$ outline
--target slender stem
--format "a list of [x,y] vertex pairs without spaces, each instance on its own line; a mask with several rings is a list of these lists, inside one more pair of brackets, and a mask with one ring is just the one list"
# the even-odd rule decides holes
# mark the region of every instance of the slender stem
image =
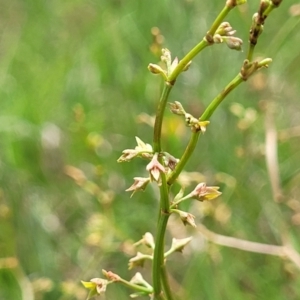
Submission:
[[255,47],[255,45],[251,44],[250,43],[248,50],[247,58],[249,61],[250,62],[252,61]]
[[228,94],[242,82],[244,81],[240,74],[238,74],[219,94],[218,96],[213,99],[213,100],[205,110],[204,112],[199,119],[200,121],[204,121],[209,120],[209,119],[216,109]]
[[[224,89],[218,96],[213,99],[213,100],[206,109],[202,115],[198,120],[202,121],[210,120],[209,119],[215,110],[220,104],[227,95],[243,81],[243,80],[239,73]],[[193,152],[196,146],[198,141],[199,135],[201,131],[193,133],[187,146],[183,155],[173,171],[169,176],[167,181],[168,185],[172,185],[179,175],[183,169]]]
[[[170,290],[166,277],[162,280],[163,272],[164,264],[164,239],[169,216],[169,197],[168,188],[166,180],[166,175],[163,173],[161,173],[160,200],[160,209],[157,227],[157,235],[155,243],[154,253],[153,258],[152,273],[153,279],[154,299],[161,300],[165,298],[163,294],[162,287],[162,281],[163,281],[164,288],[165,292]],[[163,89],[157,111],[156,116],[154,128],[153,143],[153,147],[154,151],[158,153],[161,152],[161,132],[164,113],[168,97],[172,87],[171,83],[166,82]],[[160,163],[163,158],[159,157]],[[168,300],[171,300],[167,293]]]
[[192,135],[188,144],[180,160],[173,171],[169,176],[167,181],[168,185],[172,185],[179,175],[183,169],[193,152],[197,144],[200,132],[201,131],[192,133]]
[[207,34],[213,36],[220,25],[230,11],[233,7],[229,7],[226,5],[219,14],[213,23],[210,29]]
[[[162,276],[164,265],[164,240],[169,214],[166,214],[162,213],[158,221],[157,235],[155,243],[154,255],[153,260],[153,273],[152,271],[153,281],[154,297],[155,300],[162,299]],[[169,290],[168,284],[164,279],[163,281],[165,290]],[[167,298],[170,299],[172,298]]]
[[162,268],[162,278],[161,276],[163,288],[166,298],[166,299],[171,300],[173,299],[172,293],[170,287],[168,280],[168,276],[165,264]]
[[[197,143],[200,131],[193,134],[189,143],[180,161],[170,177],[168,178],[168,182],[165,174],[161,174],[160,201],[160,212],[158,220],[157,231],[153,260],[153,271],[152,273],[153,279],[154,299],[164,299],[162,292],[162,284],[166,296],[168,300],[172,300],[171,291],[167,279],[167,275],[164,263],[164,239],[169,216],[170,214],[170,207],[168,191],[168,184],[171,185],[179,175],[195,148]],[[201,51],[206,47],[213,43],[213,42],[207,40],[208,35],[210,40],[219,26],[231,9],[231,7],[225,6],[216,19],[210,29],[205,38],[199,43],[181,60],[177,66],[169,76],[167,81],[166,81],[161,95],[158,107],[154,126],[153,145],[154,152],[159,153],[161,152],[161,132],[164,112],[169,94],[178,76],[192,59]]]
[[182,72],[184,68],[194,57],[206,47],[209,46],[209,43],[204,39],[196,45],[192,50],[185,55],[183,59],[180,60],[180,61],[176,67],[173,71],[168,78],[169,83],[170,82],[174,82],[177,79],[178,75]]
[[152,293],[153,290],[151,286],[147,287],[136,284],[134,284],[126,280],[122,279],[120,279],[119,282],[128,287],[134,290],[139,292],[143,292],[148,294]]
[[[190,51],[185,55],[183,59],[182,58],[177,66],[169,76],[168,78],[168,82],[174,83],[178,76],[189,62],[206,47],[212,44],[212,43],[208,41],[205,36],[202,41],[201,41]],[[213,37],[213,36],[220,25],[221,23],[233,7],[229,7],[225,6],[216,18],[206,36],[208,36]]]
[[160,99],[156,114],[155,122],[154,126],[153,145],[154,152],[158,152],[157,153],[161,152],[161,132],[163,117],[168,97],[171,90],[173,86],[170,83],[166,82],[165,83]]

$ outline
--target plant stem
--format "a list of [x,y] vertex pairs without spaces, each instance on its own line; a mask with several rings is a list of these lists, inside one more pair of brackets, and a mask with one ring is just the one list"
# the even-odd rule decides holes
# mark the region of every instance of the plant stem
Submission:
[[255,47],[255,45],[251,44],[250,43],[248,50],[247,58],[249,61],[250,62],[252,61]]
[[[162,211],[158,220],[157,233],[155,244],[155,246],[153,260],[153,271],[152,269],[154,295],[154,299],[157,300],[163,299],[162,292],[162,276],[165,272],[163,271],[164,267],[164,238],[166,230],[169,214],[166,214]],[[167,282],[165,277],[163,281],[165,291],[169,291],[168,283]],[[168,296],[167,293],[166,296]],[[170,299],[172,298],[167,298]]]
[[172,294],[168,280],[168,275],[167,273],[165,263],[164,266],[162,268],[162,278],[161,276],[163,288],[165,295],[168,300],[172,300],[173,298]]
[[233,7],[228,7],[226,4],[225,6],[216,18],[207,34],[213,36],[220,25],[230,11]]
[[[183,70],[188,63],[207,46],[211,45],[211,43],[207,41],[206,37],[204,37],[202,41],[201,41],[190,51],[185,55],[183,59],[181,59],[177,66],[169,76],[167,81],[173,84],[174,84],[178,76]],[[206,36],[208,36],[213,37],[213,36],[220,25],[221,23],[230,11],[233,8],[225,6],[216,18],[213,23],[209,31],[208,31]]]
[[[163,173],[161,173],[160,200],[160,208],[157,227],[157,234],[155,244],[153,259],[153,267],[152,273],[153,279],[154,299],[161,300],[165,299],[162,290],[162,282],[166,293],[167,299],[170,300],[172,299],[170,295],[170,289],[165,275],[164,266],[164,239],[169,216],[169,195],[168,186],[166,180],[166,175]],[[168,97],[172,87],[171,83],[166,82],[163,89],[157,111],[156,116],[154,128],[153,141],[153,148],[156,153],[160,153],[162,149],[161,148],[161,135],[162,123],[165,109]],[[163,158],[159,157],[159,161],[161,162]]]
[[126,280],[122,279],[120,279],[119,282],[128,287],[134,290],[139,292],[143,292],[148,294],[152,292],[152,288],[151,287],[147,287],[136,284],[134,284]]
[[[160,300],[165,298],[162,292],[162,284],[166,296],[168,300],[172,300],[171,291],[167,279],[167,275],[164,263],[164,239],[170,211],[169,195],[168,187],[174,182],[181,172],[183,168],[193,152],[196,146],[200,132],[200,131],[193,133],[189,143],[180,161],[168,179],[168,182],[165,174],[161,174],[160,199],[160,211],[158,220],[157,231],[153,260],[153,271],[152,273],[153,279],[154,299]],[[178,76],[184,69],[189,62],[200,52],[206,47],[213,43],[205,37],[189,52],[185,56],[169,76],[164,86],[160,99],[156,114],[153,138],[153,148],[154,152],[159,153],[161,152],[161,132],[164,113],[169,94]],[[225,17],[232,8],[225,6],[216,19],[208,32],[206,36],[212,37]],[[206,108],[213,112],[212,106]],[[211,102],[218,105],[216,101]],[[224,91],[224,97],[227,95]]]
[[[243,79],[239,73],[213,100],[205,110],[201,117],[199,119],[200,121],[204,121],[208,120],[216,109],[227,95],[243,81]],[[193,132],[189,142],[187,146],[183,155],[173,171],[170,175],[167,180],[168,185],[172,185],[179,175],[185,166],[187,162],[191,156],[196,146],[198,141],[199,135],[202,132],[201,131]]]
[[158,107],[156,113],[156,115],[154,127],[153,142],[153,146],[154,152],[158,153],[161,152],[161,132],[163,117],[168,97],[171,90],[173,86],[170,83],[166,82],[165,83],[160,99]]
[[204,121],[209,120],[209,119],[216,109],[228,94],[240,84],[240,83],[244,81],[240,74],[238,74],[219,94],[218,96],[213,99],[213,100],[205,110],[204,112],[199,119],[200,121]]
[[168,185],[172,185],[177,178],[180,174],[186,164],[193,152],[197,144],[200,132],[200,131],[196,132],[193,132],[189,142],[180,160],[173,171],[170,175],[167,180]]
[[192,50],[185,55],[183,59],[182,58],[176,67],[173,71],[168,78],[168,82],[173,82],[177,79],[178,75],[182,72],[184,68],[194,57],[206,47],[209,46],[209,43],[204,39],[196,45]]

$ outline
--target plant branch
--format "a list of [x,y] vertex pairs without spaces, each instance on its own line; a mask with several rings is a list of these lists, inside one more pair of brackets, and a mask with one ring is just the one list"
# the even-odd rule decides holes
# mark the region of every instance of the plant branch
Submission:
[[234,248],[245,251],[258,253],[277,256],[282,257],[286,257],[296,265],[300,270],[300,254],[293,248],[289,244],[281,246],[259,243],[226,236],[215,233],[207,229],[204,225],[201,224],[196,227],[202,235],[208,240],[213,243],[223,246]]
[[158,107],[156,113],[155,123],[154,125],[153,144],[153,150],[158,153],[161,152],[161,131],[163,118],[166,105],[169,94],[172,88],[171,84],[167,82],[166,81],[160,98]]
[[[244,80],[239,73],[213,100],[205,110],[201,117],[198,119],[201,121],[208,121],[211,116],[216,109],[228,94],[242,82],[245,81]],[[196,131],[198,132],[193,132],[189,142],[180,160],[173,171],[168,178],[168,185],[172,185],[182,171],[193,152],[196,146],[198,141],[199,135],[201,131]]]
[[[153,268],[152,272],[153,280],[154,298],[155,300],[159,300],[164,299],[162,293],[162,274],[164,273],[163,268],[164,270],[164,239],[167,225],[169,216],[169,214],[164,214],[162,211],[159,217],[157,229],[157,237],[156,237],[152,268]],[[165,290],[168,290],[167,284],[166,280],[163,280]],[[169,297],[168,300],[170,299]]]
[[165,295],[168,300],[172,300],[173,298],[172,294],[168,280],[168,276],[166,268],[166,265],[164,264],[161,271],[162,271],[161,277],[162,283],[163,288],[164,292]]
[[179,75],[184,69],[191,60],[205,48],[208,46],[213,44],[213,36],[220,25],[224,19],[228,14],[233,7],[228,7],[230,6],[226,5],[225,6],[216,18],[213,23],[211,27],[202,41],[201,41],[190,51],[181,60],[173,71],[168,77],[168,82],[174,84],[174,83]]

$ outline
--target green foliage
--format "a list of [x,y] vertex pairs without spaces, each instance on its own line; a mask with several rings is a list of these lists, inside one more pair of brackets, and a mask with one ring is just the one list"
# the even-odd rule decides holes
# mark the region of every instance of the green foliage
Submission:
[[[159,58],[149,50],[153,42],[150,29],[157,26],[164,37],[163,46],[172,49],[172,53],[181,58],[206,32],[207,28],[223,5],[222,1],[102,1],[82,1],[0,0],[1,9],[0,26],[1,37],[0,76],[0,300],[43,299],[47,300],[84,299],[87,293],[80,284],[80,279],[98,277],[102,268],[117,271],[121,275],[134,274],[127,270],[128,259],[134,255],[133,242],[155,226],[157,206],[152,190],[136,193],[132,199],[124,191],[141,170],[142,162],[136,161],[130,164],[115,164],[122,150],[133,145],[133,136],[140,136],[146,144],[152,129],[146,124],[152,118],[144,113],[154,112],[159,91],[156,78],[147,72],[147,65]],[[187,167],[189,171],[200,172],[210,182],[221,186],[222,197],[213,204],[207,203],[200,208],[190,207],[191,212],[208,227],[218,233],[269,244],[280,244],[282,235],[289,239],[295,249],[300,250],[299,228],[300,224],[299,191],[300,174],[299,111],[299,52],[296,46],[299,40],[299,20],[288,1],[283,1],[282,6],[270,18],[257,47],[258,54],[273,58],[272,66],[265,72],[257,74],[228,97],[212,118],[209,130],[203,137]],[[177,291],[187,299],[298,299],[300,282],[299,270],[290,262],[274,257],[228,249],[207,243],[199,237],[196,243],[173,260],[181,264],[170,263],[175,288],[181,282],[186,289]],[[199,116],[204,108],[239,70],[235,60],[241,60],[245,54],[229,50],[222,44],[207,49],[178,81],[170,100],[183,102],[185,109]],[[284,200],[280,205],[274,202],[264,154],[266,108],[271,104],[273,108],[273,120],[278,132],[278,152],[282,191]],[[178,117],[167,113],[164,146],[173,150],[172,154],[179,156],[187,142],[189,130]],[[237,28],[239,36],[246,42],[252,13],[257,7],[256,1],[251,1],[229,17],[230,23]],[[107,291],[107,299],[128,299],[128,290],[117,287]],[[169,230],[173,237],[183,238],[190,229],[183,229],[174,223]],[[244,112],[249,109],[255,112],[254,120]],[[243,113],[235,113],[236,102],[240,105]],[[146,267],[142,276],[149,279]],[[282,227],[288,227],[288,232],[281,232]]]

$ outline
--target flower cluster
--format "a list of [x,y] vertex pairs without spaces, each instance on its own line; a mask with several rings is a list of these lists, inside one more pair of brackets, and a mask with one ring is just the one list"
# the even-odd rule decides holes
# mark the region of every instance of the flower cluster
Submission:
[[[164,69],[160,66],[159,65],[150,63],[148,66],[148,69],[151,73],[156,74],[161,74],[165,81],[169,80],[168,79],[168,75],[169,77],[178,65],[179,64],[179,60],[176,56],[172,62],[171,53],[167,48],[163,48],[162,51],[161,61],[165,64],[166,68],[167,69]],[[183,71],[187,71],[190,65],[191,65],[191,61],[183,67]]]
[[226,22],[222,22],[224,23],[221,23],[213,37],[214,43],[221,43],[225,42],[227,46],[231,49],[237,50],[240,51],[242,50],[242,46],[243,42],[240,38],[234,36],[234,34],[237,32],[231,27],[230,23]]
[[151,158],[153,155],[153,150],[151,145],[143,142],[140,138],[136,137],[137,146],[133,149],[125,149],[122,153],[121,157],[116,161],[121,162],[128,162],[132,159],[136,157],[149,158]]

